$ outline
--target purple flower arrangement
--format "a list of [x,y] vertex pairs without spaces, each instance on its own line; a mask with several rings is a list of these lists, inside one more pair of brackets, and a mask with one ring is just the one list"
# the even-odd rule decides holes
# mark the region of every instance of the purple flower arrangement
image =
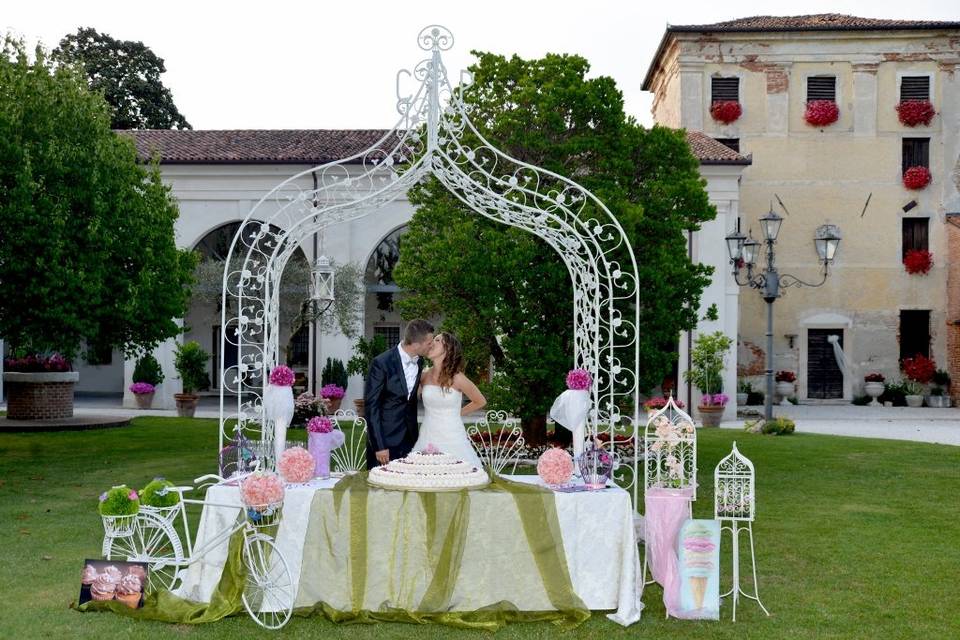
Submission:
[[284,365],[279,365],[271,371],[269,378],[270,384],[278,386],[292,386],[295,379],[295,375],[292,369]]
[[324,416],[315,416],[308,421],[306,429],[311,433],[329,433],[333,431],[333,421]]
[[35,373],[44,372],[63,372],[70,371],[71,366],[70,361],[58,353],[54,353],[49,356],[31,355],[21,358],[8,358],[4,359],[4,370],[8,372]]
[[321,397],[327,399],[336,399],[343,398],[345,394],[345,390],[341,387],[335,384],[327,384],[322,387],[320,393]]
[[571,371],[567,374],[566,381],[567,388],[573,390],[589,390],[592,385],[592,377],[590,373],[584,369],[580,368]]
[[701,399],[701,406],[717,406],[724,407],[729,400],[729,397],[721,392],[717,394],[704,394]]
[[128,388],[132,393],[140,395],[141,394],[147,394],[155,392],[155,386],[149,383],[145,382],[135,382]]

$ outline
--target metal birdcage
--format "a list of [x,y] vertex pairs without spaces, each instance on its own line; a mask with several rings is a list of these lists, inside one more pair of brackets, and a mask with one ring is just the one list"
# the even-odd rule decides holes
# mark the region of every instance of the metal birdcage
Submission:
[[671,395],[664,407],[648,418],[644,435],[644,486],[646,491],[652,488],[683,489],[692,489],[692,499],[696,500],[697,474],[697,444],[696,429],[692,418],[678,406]]

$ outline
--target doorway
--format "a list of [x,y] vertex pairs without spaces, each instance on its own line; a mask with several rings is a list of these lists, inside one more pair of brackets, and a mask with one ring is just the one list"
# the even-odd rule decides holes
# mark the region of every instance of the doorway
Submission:
[[838,346],[843,347],[843,329],[808,329],[807,342],[807,398],[812,399],[842,399],[844,394],[844,380],[843,373],[837,362],[833,347],[828,338],[832,335],[839,337]]

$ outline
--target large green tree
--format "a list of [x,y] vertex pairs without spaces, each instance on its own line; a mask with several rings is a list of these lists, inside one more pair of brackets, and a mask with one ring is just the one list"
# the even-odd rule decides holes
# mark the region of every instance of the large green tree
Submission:
[[[575,178],[599,197],[615,215],[631,239],[639,267],[640,324],[638,328],[641,368],[638,373],[641,390],[653,387],[671,370],[678,333],[696,325],[700,294],[709,281],[710,268],[689,262],[685,234],[715,216],[683,132],[657,127],[645,129],[624,113],[622,95],[610,77],[588,78],[589,64],[581,56],[553,55],[533,60],[475,52],[474,82],[465,92],[472,119],[486,139],[520,160]],[[523,417],[530,438],[543,437],[538,423],[564,385],[564,375],[572,362],[572,294],[569,276],[559,256],[546,243],[528,233],[492,222],[473,213],[434,179],[411,190],[411,201],[417,206],[395,274],[396,282],[410,292],[400,305],[406,315],[442,315],[444,326],[461,336],[475,374],[483,371],[492,357],[496,373],[490,389],[495,404]],[[586,220],[597,215],[589,206],[581,213]],[[632,362],[632,348],[620,356]],[[626,317],[633,317],[633,308],[624,308]]]
[[52,54],[53,58],[62,63],[80,65],[87,77],[91,89],[102,92],[112,109],[111,125],[115,129],[192,129],[190,125],[174,104],[172,93],[160,80],[160,75],[166,72],[164,61],[142,42],[118,40],[87,26],[62,39]]
[[174,318],[184,316],[195,257],[175,247],[174,226],[179,211],[168,189],[161,181],[158,167],[139,165],[132,140],[111,131],[109,107],[100,95],[89,90],[84,78],[72,68],[54,66],[39,46],[32,62],[22,43],[6,38],[0,62],[0,334],[15,350],[33,352],[57,351],[73,357],[84,344],[98,350],[115,346],[130,354],[179,333]]

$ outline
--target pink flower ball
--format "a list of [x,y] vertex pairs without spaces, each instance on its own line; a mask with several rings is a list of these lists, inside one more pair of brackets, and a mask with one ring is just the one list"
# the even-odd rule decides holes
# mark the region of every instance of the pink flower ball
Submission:
[[565,450],[558,448],[550,448],[542,454],[537,463],[537,471],[539,476],[546,484],[553,485],[561,485],[567,483],[571,478],[574,471],[574,467],[572,458]]
[[575,390],[587,390],[591,388],[592,384],[592,377],[590,373],[584,369],[574,369],[567,374],[566,381],[568,389]]
[[329,433],[333,431],[333,421],[329,418],[325,416],[315,416],[309,420],[306,427],[308,432],[315,433]]
[[292,386],[295,379],[295,375],[292,369],[284,365],[279,365],[272,370],[269,377],[269,383],[278,386]]
[[293,447],[284,451],[280,457],[278,467],[281,475],[286,482],[293,483],[302,483],[307,482],[313,477],[316,463],[313,457],[307,450],[302,447]]
[[284,495],[284,484],[276,474],[269,472],[255,472],[243,480],[241,487],[241,494],[244,505],[256,508],[282,502]]

